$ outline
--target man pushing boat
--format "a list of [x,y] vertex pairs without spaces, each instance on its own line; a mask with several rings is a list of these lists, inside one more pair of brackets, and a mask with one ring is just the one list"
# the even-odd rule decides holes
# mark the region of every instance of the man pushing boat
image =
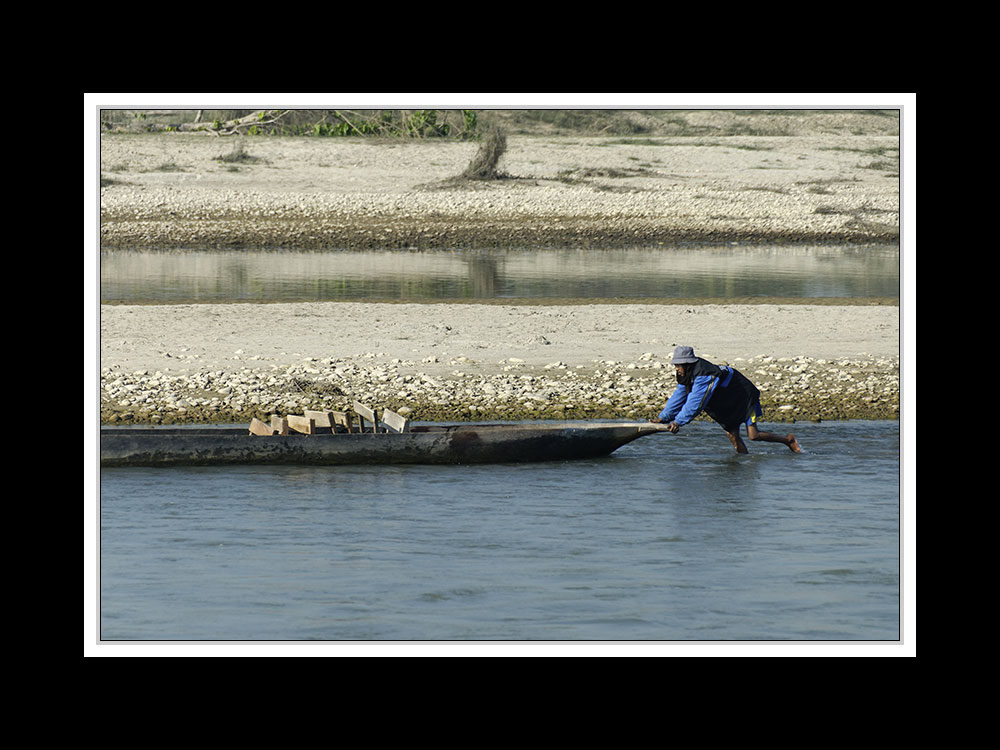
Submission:
[[759,430],[756,423],[763,414],[760,402],[760,393],[750,380],[733,367],[716,365],[695,355],[693,347],[679,345],[675,350],[672,361],[676,371],[678,385],[659,415],[649,422],[668,424],[667,431],[677,433],[681,427],[689,423],[703,411],[723,427],[737,453],[749,453],[740,435],[741,425],[746,424],[749,440],[782,443],[795,453],[802,453],[794,434],[781,435]]

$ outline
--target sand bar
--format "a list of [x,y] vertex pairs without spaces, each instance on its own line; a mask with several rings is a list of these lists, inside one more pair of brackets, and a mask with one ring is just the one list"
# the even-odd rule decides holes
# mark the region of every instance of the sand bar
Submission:
[[236,422],[306,409],[346,409],[356,400],[405,411],[415,418],[436,419],[654,416],[674,386],[670,357],[675,345],[688,344],[713,361],[730,363],[748,374],[762,390],[770,419],[899,418],[899,307],[884,306],[736,305],[574,305],[568,306],[339,303],[101,306],[102,422]]

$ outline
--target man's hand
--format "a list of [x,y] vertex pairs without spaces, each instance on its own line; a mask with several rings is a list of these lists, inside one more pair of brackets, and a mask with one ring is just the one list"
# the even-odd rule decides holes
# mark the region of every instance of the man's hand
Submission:
[[668,425],[667,430],[671,433],[675,434],[679,431],[680,427],[676,422],[672,422]]

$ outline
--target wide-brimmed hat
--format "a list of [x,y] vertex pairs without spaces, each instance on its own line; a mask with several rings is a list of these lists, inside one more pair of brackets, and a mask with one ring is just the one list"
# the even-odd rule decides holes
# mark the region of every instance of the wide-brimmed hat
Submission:
[[680,364],[695,363],[697,360],[693,348],[689,346],[679,346],[675,349],[671,363],[675,365]]

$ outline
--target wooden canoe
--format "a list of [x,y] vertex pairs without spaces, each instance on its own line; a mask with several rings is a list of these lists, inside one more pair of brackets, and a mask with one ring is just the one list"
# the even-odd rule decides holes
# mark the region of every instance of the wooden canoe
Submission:
[[411,426],[407,432],[254,435],[243,428],[106,428],[101,430],[100,459],[103,467],[211,465],[273,465],[456,464],[533,462],[595,458],[608,455],[629,442],[665,429],[664,425],[632,422],[542,422],[522,424],[470,424]]

